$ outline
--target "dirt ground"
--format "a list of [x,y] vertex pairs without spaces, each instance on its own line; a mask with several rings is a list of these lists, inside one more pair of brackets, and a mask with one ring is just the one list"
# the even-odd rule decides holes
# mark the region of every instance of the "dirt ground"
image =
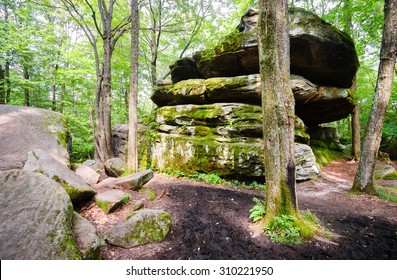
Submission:
[[[125,249],[107,244],[102,249],[103,259],[260,259],[372,259],[397,259],[397,204],[367,196],[348,196],[351,187],[357,164],[349,161],[338,160],[323,168],[321,175],[318,179],[297,184],[299,209],[304,210],[308,209],[318,217],[327,229],[333,233],[335,238],[331,241],[320,238],[297,245],[276,244],[264,235],[254,237],[250,229],[249,209],[254,205],[252,198],[264,196],[258,191],[226,187],[215,186],[157,175],[145,186],[155,190],[158,196],[154,201],[145,200],[145,208],[165,210],[171,214],[173,219],[172,230],[163,242],[143,245],[129,249]],[[80,210],[81,214],[92,222],[101,234],[110,226],[123,222],[131,210],[131,205],[125,205],[114,213],[106,215],[93,203],[89,203]],[[143,193],[131,192],[132,200],[146,198]],[[397,181],[388,181],[388,186],[397,186]],[[169,194],[159,198],[163,190]],[[386,182],[376,182],[382,186]]]

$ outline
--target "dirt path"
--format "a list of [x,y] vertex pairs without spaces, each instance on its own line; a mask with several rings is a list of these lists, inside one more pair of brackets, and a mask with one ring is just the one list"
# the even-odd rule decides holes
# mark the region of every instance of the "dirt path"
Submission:
[[[254,237],[250,231],[251,222],[248,217],[249,209],[253,206],[252,197],[262,197],[261,192],[224,187],[217,187],[191,181],[175,179],[158,175],[146,185],[160,194],[165,189],[169,194],[153,201],[146,201],[146,208],[167,210],[173,217],[173,229],[164,242],[139,246],[131,249],[124,249],[107,244],[102,248],[103,259],[397,259],[397,204],[375,198],[363,196],[348,196],[357,165],[353,162],[335,161],[323,169],[322,175],[318,179],[297,184],[299,205],[300,210],[308,209],[316,214],[327,228],[337,237],[332,243],[319,240],[308,241],[302,245],[288,245],[275,243],[265,236]],[[130,210],[128,205],[113,214],[106,215],[92,203],[81,210],[82,215],[91,220],[101,234],[109,226],[122,222]],[[143,194],[133,192],[133,199],[145,198]]]

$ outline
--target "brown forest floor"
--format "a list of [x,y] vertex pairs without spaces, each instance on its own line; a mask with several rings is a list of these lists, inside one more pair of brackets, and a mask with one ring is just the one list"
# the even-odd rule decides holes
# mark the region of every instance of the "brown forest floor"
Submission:
[[[334,233],[335,238],[331,243],[321,239],[308,241],[301,245],[290,245],[275,243],[265,236],[253,237],[250,228],[252,224],[248,216],[249,210],[253,205],[252,198],[263,196],[259,191],[209,185],[202,183],[156,175],[146,186],[152,188],[159,195],[165,188],[170,193],[152,201],[146,200],[145,207],[166,210],[172,215],[173,221],[172,230],[164,242],[142,245],[128,250],[107,244],[102,249],[103,259],[323,259],[397,259],[397,204],[373,197],[348,195],[357,166],[355,162],[340,160],[334,162],[322,169],[322,174],[318,179],[297,184],[299,209],[304,210],[308,209],[316,214],[328,230]],[[79,211],[96,226],[101,235],[109,226],[123,222],[130,211],[130,206],[126,205],[113,214],[105,215],[93,202]],[[397,181],[376,182],[384,186],[397,186]],[[131,192],[134,199],[145,198],[144,194]]]

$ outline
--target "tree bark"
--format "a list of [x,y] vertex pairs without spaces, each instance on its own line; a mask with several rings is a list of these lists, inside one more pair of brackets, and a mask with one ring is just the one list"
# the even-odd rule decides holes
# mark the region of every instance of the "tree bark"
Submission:
[[7,60],[5,64],[5,68],[6,86],[6,103],[10,103],[11,99],[11,88],[10,71],[10,62],[8,61]]
[[6,103],[6,99],[5,82],[5,69],[4,71],[2,65],[0,65],[0,104],[4,104]]
[[359,111],[359,107],[360,106],[356,105],[351,116],[352,139],[352,153],[353,159],[358,161],[360,159],[361,151],[361,142],[360,129]]
[[383,32],[377,83],[375,91],[375,95],[366,130],[366,134],[358,169],[355,178],[352,189],[353,192],[363,192],[371,194],[376,194],[373,181],[373,175],[382,134],[382,128],[385,114],[392,90],[392,86],[397,52],[397,22],[397,0],[385,0],[384,12],[385,16],[385,20]]
[[138,142],[137,131],[138,129],[137,112],[138,80],[138,69],[139,65],[138,62],[139,32],[138,0],[132,0],[131,3],[131,47],[130,81],[129,104],[129,123],[128,146],[128,152],[127,167],[129,171],[134,172],[138,172]]
[[290,84],[290,57],[288,27],[288,9],[286,0],[259,0],[260,9],[259,32],[259,48],[260,70],[262,85],[262,103],[264,146],[264,164],[266,183],[266,207],[265,224],[271,222],[275,216],[283,214],[296,214],[298,208],[295,189],[294,133],[294,99]]
[[27,66],[23,66],[23,76],[25,80],[26,86],[25,84],[24,91],[24,106],[30,107],[30,96],[29,89],[27,85],[29,81],[30,75],[29,77],[29,72]]

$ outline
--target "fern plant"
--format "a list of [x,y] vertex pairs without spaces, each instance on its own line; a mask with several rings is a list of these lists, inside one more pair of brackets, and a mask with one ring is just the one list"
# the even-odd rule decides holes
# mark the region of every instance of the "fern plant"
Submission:
[[302,241],[299,228],[295,226],[296,217],[291,215],[286,215],[282,214],[284,215],[274,217],[273,223],[269,226],[264,226],[264,230],[270,237],[274,242],[286,243],[295,244],[300,244]]
[[264,217],[266,211],[264,203],[260,200],[258,198],[254,197],[253,200],[255,203],[255,204],[250,210],[250,217],[254,223],[258,221],[262,218]]

